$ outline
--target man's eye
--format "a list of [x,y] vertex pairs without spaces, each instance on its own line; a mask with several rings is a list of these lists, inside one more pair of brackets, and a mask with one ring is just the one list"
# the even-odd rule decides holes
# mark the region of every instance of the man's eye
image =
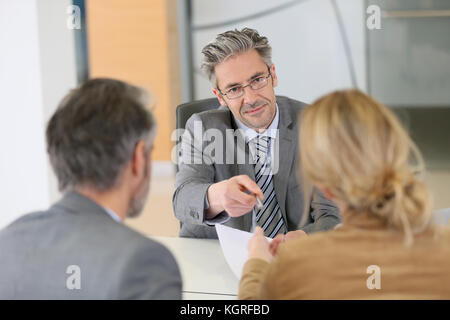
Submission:
[[264,77],[259,77],[255,79],[254,78],[253,82],[256,83],[262,82]]
[[229,88],[228,93],[236,93],[240,91],[240,87],[235,87],[230,89]]

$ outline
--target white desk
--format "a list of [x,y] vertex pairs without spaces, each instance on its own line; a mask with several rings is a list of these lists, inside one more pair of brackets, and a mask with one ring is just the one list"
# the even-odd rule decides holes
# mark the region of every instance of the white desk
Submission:
[[197,239],[170,237],[151,236],[151,238],[165,245],[174,255],[178,263],[181,273],[183,281],[183,299],[205,300],[226,299],[236,299],[238,290],[239,281],[232,272],[225,260],[218,240],[206,239]]

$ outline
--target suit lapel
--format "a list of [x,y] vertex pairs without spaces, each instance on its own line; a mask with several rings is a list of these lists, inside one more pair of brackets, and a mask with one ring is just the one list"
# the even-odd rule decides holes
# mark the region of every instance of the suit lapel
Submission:
[[278,103],[280,115],[279,129],[275,143],[273,153],[274,151],[274,171],[276,172],[273,177],[274,188],[276,193],[277,200],[282,212],[283,218],[287,221],[285,206],[286,202],[287,188],[291,168],[294,157],[295,146],[297,139],[297,132],[291,128],[292,118],[290,111],[289,105],[280,99],[282,101],[277,101]]

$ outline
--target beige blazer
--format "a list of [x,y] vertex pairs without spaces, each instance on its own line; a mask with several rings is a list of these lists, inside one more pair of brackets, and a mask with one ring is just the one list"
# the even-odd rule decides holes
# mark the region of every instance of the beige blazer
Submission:
[[403,236],[399,231],[390,230],[377,219],[362,215],[344,220],[343,225],[332,231],[317,233],[281,244],[277,256],[271,264],[259,259],[249,259],[244,267],[239,289],[239,299],[450,299],[450,228],[440,226],[433,226],[423,233],[415,237],[413,245],[409,248],[405,246]]

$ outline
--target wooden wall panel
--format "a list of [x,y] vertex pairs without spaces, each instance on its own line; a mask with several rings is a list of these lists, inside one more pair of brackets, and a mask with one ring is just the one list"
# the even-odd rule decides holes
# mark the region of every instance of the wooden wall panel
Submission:
[[158,120],[159,128],[153,155],[153,160],[166,161],[170,160],[170,153],[173,145],[170,141],[170,136],[175,124],[175,107],[181,100],[178,60],[176,13],[176,0],[86,0],[86,8],[90,77],[114,77],[138,85],[150,90],[156,95],[158,102],[154,112]]

